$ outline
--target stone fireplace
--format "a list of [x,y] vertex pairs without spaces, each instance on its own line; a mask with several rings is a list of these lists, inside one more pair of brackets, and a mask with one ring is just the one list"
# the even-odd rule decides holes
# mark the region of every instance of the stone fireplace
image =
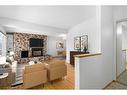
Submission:
[[[31,60],[34,60],[32,61],[39,59],[37,60],[41,60],[43,61],[45,56],[47,53],[47,36],[45,35],[32,34],[22,33],[14,33],[14,40],[13,38],[14,42],[14,47],[15,57],[14,55],[15,61],[16,59],[19,63],[23,64],[21,63],[27,63]],[[32,38],[39,39],[43,39],[43,46],[41,47],[30,47],[30,39]],[[21,54],[24,56],[26,57],[21,57]],[[28,53],[25,52],[28,51]],[[25,55],[29,54],[28,55],[28,56]]]

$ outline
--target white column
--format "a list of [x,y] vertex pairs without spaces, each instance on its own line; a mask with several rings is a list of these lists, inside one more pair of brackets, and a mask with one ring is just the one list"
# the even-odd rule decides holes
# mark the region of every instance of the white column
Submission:
[[80,68],[79,64],[80,66],[79,62],[80,63],[79,61],[81,60],[77,57],[75,57],[75,89],[78,90],[80,89],[80,71],[79,66]]

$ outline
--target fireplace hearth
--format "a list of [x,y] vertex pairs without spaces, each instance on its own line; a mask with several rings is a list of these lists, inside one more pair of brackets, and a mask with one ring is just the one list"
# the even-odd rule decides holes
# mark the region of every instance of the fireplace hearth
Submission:
[[43,56],[43,48],[32,48],[32,57],[36,57]]

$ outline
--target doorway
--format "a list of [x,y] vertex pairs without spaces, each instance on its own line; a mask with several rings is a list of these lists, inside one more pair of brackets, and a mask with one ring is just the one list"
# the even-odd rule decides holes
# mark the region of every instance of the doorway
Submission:
[[117,29],[116,44],[116,81],[119,82],[119,83],[127,86],[127,67],[126,69],[127,65],[127,21],[126,20],[124,21],[118,22],[117,25]]

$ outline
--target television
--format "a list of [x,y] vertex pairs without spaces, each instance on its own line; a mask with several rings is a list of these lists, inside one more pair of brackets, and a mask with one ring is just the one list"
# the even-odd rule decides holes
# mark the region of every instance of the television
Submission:
[[30,47],[43,47],[43,39],[40,39],[30,38]]

